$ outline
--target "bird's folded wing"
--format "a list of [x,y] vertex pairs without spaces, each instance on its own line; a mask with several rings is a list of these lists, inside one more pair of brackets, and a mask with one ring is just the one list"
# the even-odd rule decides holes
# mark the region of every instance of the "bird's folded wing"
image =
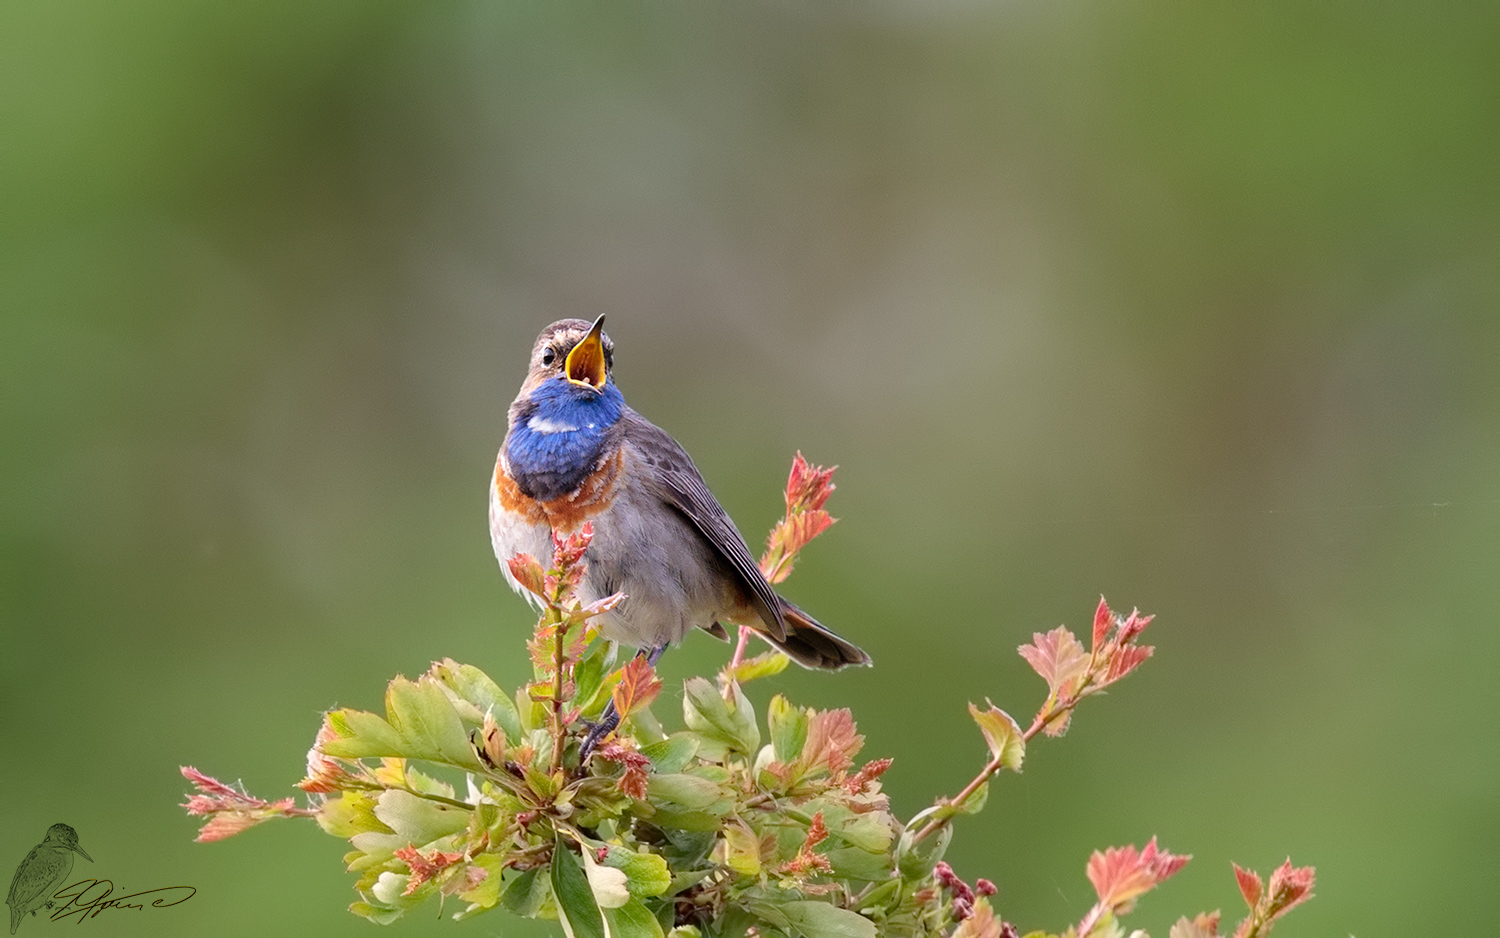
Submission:
[[7,904],[13,907],[28,906],[35,900],[43,898],[42,894],[52,885],[52,881],[58,874],[62,866],[61,858],[55,851],[43,849],[42,844],[32,849],[23,863],[17,868],[11,887]]
[[663,498],[680,511],[726,561],[741,583],[747,597],[771,634],[778,639],[784,639],[786,627],[781,614],[781,601],[760,570],[743,537],[707,487],[689,456],[671,436],[627,407],[622,420],[626,440],[647,464]]

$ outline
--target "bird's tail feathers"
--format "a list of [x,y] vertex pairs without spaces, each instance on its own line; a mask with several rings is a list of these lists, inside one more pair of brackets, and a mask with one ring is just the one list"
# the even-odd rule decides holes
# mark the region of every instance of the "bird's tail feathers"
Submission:
[[762,632],[763,637],[802,666],[809,668],[836,669],[853,665],[868,665],[872,663],[869,654],[824,626],[790,601],[783,599],[782,613],[786,628],[786,638],[779,640]]

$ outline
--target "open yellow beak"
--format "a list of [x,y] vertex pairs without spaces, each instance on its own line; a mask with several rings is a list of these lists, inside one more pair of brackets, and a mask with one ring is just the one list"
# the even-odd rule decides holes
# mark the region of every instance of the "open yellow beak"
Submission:
[[602,389],[607,379],[607,370],[602,335],[602,326],[605,318],[602,314],[593,324],[589,332],[567,355],[564,366],[564,374],[569,382],[590,387],[596,391]]

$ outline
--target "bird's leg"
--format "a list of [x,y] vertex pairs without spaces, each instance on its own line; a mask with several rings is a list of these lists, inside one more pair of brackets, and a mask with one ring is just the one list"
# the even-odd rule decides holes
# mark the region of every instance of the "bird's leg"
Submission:
[[[583,742],[580,753],[580,764],[586,764],[595,748],[618,727],[621,718],[611,698],[599,721],[593,725]],[[667,647],[667,643],[663,642],[648,649],[641,649],[637,657],[645,657],[649,665],[654,666]]]

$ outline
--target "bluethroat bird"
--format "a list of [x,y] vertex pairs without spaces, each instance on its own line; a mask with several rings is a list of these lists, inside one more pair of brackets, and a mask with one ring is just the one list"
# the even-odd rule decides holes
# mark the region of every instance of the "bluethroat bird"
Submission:
[[[726,639],[725,623],[748,626],[804,667],[833,669],[871,663],[868,655],[774,591],[733,522],[708,489],[689,456],[674,439],[628,406],[613,379],[613,343],[602,329],[604,316],[593,322],[568,318],[545,327],[533,346],[528,374],[508,412],[508,431],[498,457],[490,492],[490,524],[493,548],[511,588],[532,599],[511,574],[505,560],[523,551],[540,558],[551,555],[551,532],[568,533],[591,521],[594,533],[578,598],[585,604],[621,591],[628,598],[596,619],[605,638],[641,649],[653,664],[668,645],[696,627]],[[610,711],[585,741],[584,756],[614,727]]]

